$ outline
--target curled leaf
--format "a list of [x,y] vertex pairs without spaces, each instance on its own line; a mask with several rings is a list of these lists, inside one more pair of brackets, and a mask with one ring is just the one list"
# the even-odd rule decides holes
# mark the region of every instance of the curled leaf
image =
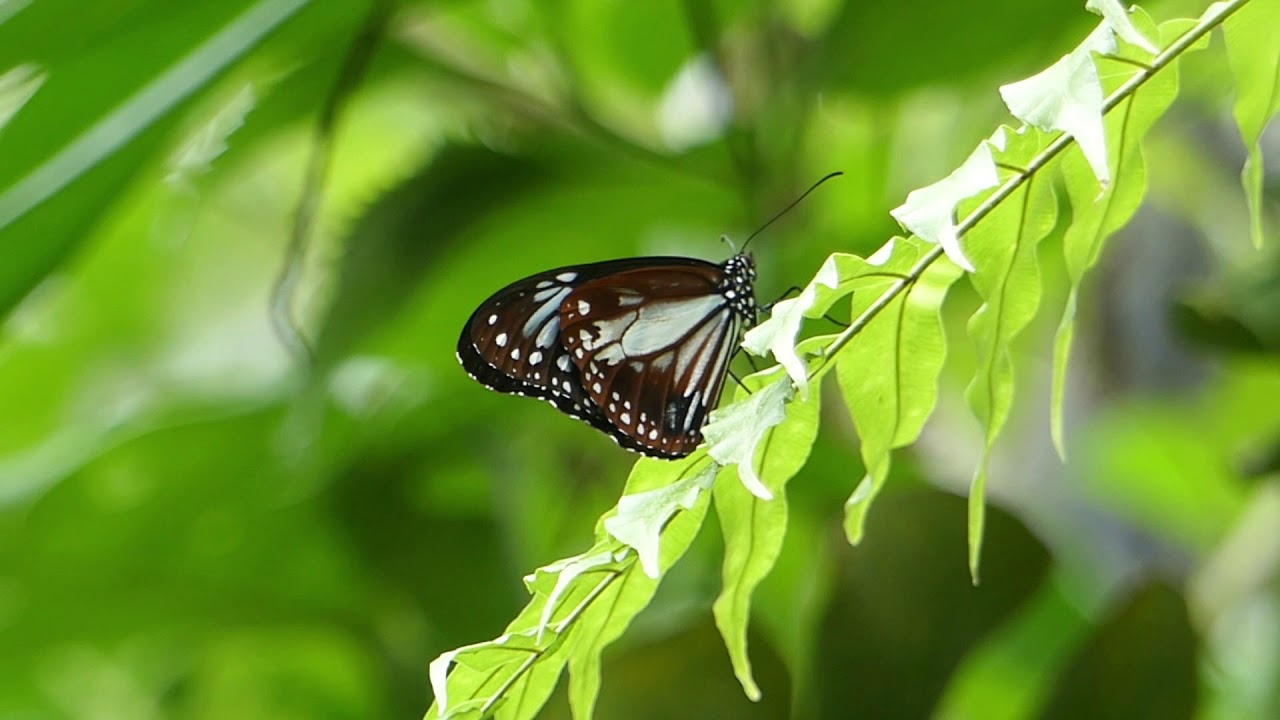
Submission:
[[773,500],[773,494],[761,481],[754,467],[754,458],[757,448],[769,429],[781,423],[786,417],[786,402],[795,394],[791,382],[781,379],[772,383],[745,400],[713,413],[711,422],[702,430],[709,446],[708,454],[720,465],[737,464],[740,480],[751,494],[763,500]]
[[960,246],[956,220],[956,209],[960,202],[999,184],[999,178],[988,141],[983,141],[962,165],[945,178],[933,184],[910,192],[903,204],[889,212],[903,227],[926,241],[941,245],[952,262],[971,273],[975,269]]
[[671,517],[679,511],[691,509],[700,495],[712,486],[718,468],[713,463],[696,476],[654,490],[623,496],[619,501],[617,514],[604,520],[604,527],[607,533],[620,542],[634,549],[647,576],[656,579],[660,575],[659,554],[661,531]]

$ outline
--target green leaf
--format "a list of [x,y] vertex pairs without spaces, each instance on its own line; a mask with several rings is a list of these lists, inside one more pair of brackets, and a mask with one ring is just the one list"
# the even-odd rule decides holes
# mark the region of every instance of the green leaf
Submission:
[[[583,611],[573,635],[574,649],[569,661],[570,678],[569,696],[574,718],[591,718],[601,682],[600,659],[603,650],[624,632],[636,615],[648,605],[659,582],[638,570],[638,563],[632,563]],[[664,573],[686,552],[701,526],[709,504],[706,493],[700,493],[692,507],[673,516],[662,531],[659,558],[659,572]],[[637,462],[627,483],[626,494],[635,494],[679,482],[697,466],[698,461],[671,462],[646,458]],[[607,517],[597,524],[598,536],[603,530]],[[711,472],[715,466],[708,466],[699,474]]]
[[1262,247],[1265,233],[1263,214],[1263,157],[1260,142],[1261,136],[1267,124],[1280,110],[1280,43],[1276,39],[1280,21],[1280,2],[1255,1],[1248,4],[1223,24],[1229,63],[1236,85],[1236,100],[1232,109],[1248,153],[1241,178],[1250,212],[1251,234],[1255,247]]
[[[534,718],[556,685],[566,663],[570,670],[570,700],[576,717],[590,717],[600,685],[600,654],[650,601],[657,586],[657,578],[646,575],[639,560],[627,558],[631,549],[610,536],[610,521],[624,514],[634,520],[662,520],[650,539],[661,544],[656,558],[659,577],[687,550],[703,520],[709,503],[703,490],[713,480],[716,466],[703,459],[674,462],[645,459],[637,461],[619,504],[597,522],[597,543],[588,552],[547,565],[524,578],[533,598],[499,638],[445,653],[431,663],[429,676],[437,699],[427,718],[455,717],[457,713],[497,710],[500,718]],[[652,501],[665,489],[673,489],[661,503]],[[687,506],[681,502],[692,495]]]
[[[713,612],[736,674],[748,698],[759,701],[761,693],[753,677],[747,650],[747,633],[752,594],[776,563],[787,531],[788,507],[784,489],[786,484],[805,464],[818,430],[819,393],[806,398],[786,405],[786,420],[765,432],[756,461],[762,485],[774,496],[774,500],[764,500],[749,491],[743,483],[722,480],[716,484],[712,494],[725,542],[722,591],[713,606]],[[748,387],[759,387],[758,375],[745,380]],[[769,388],[790,383],[776,382]],[[737,473],[745,467],[739,464]]]
[[[1072,211],[1072,221],[1064,234],[1063,249],[1069,284],[1068,298],[1054,339],[1051,401],[1051,435],[1060,458],[1066,458],[1063,417],[1067,370],[1074,333],[1080,285],[1086,273],[1097,261],[1107,239],[1130,220],[1146,193],[1146,170],[1140,141],[1168,108],[1178,93],[1177,67],[1156,74],[1147,80],[1139,90],[1115,108],[1105,119],[1106,132],[1110,138],[1110,166],[1116,180],[1099,193],[1088,164],[1078,148],[1065,152],[1060,165]],[[1168,43],[1186,30],[1186,23],[1165,24],[1157,32],[1145,12],[1134,15],[1139,25]]]
[[[749,352],[762,357],[770,352],[785,369],[803,397],[808,393],[808,367],[795,346],[804,319],[821,318],[836,301],[859,289],[883,282],[888,269],[881,267],[885,259],[874,256],[868,259],[845,253],[836,253],[829,256],[815,276],[797,297],[776,302],[768,318],[747,332],[742,344]],[[892,239],[885,247],[891,252],[893,245]],[[887,250],[883,258],[890,257]]]
[[[965,392],[968,403],[985,428],[985,441],[970,491],[969,561],[972,577],[977,583],[984,518],[984,500],[990,452],[1008,417],[1014,394],[1012,342],[1035,315],[1042,291],[1036,252],[1038,242],[1055,226],[1056,204],[1049,178],[1032,176],[970,233],[969,247],[978,271],[969,276],[984,303],[969,321],[969,334],[976,347],[978,362],[975,377]],[[1023,156],[1040,141],[1032,133],[1010,136],[1009,155]]]
[[1046,131],[1059,131],[1071,134],[1079,144],[1100,184],[1105,187],[1110,181],[1103,118],[1104,93],[1093,55],[1115,53],[1117,49],[1114,33],[1105,21],[1078,47],[1045,70],[1030,78],[1000,87],[1000,93],[1012,115],[1027,124]]
[[[835,365],[840,387],[857,429],[867,473],[845,504],[844,530],[851,545],[861,541],[868,510],[889,476],[892,449],[914,443],[936,403],[938,378],[945,360],[946,346],[940,308],[950,286],[961,274],[953,263],[934,262],[911,288],[893,299],[840,354]],[[886,268],[906,270],[913,266],[925,243],[919,240],[900,241]],[[857,317],[879,298],[873,293],[854,294],[853,313]]]
[[662,531],[667,523],[678,511],[691,509],[702,493],[711,488],[718,468],[710,463],[703,471],[692,477],[650,491],[622,496],[617,503],[617,514],[604,520],[605,531],[621,543],[635,550],[646,575],[655,579],[659,577],[659,550]]
[[933,184],[910,192],[904,204],[890,211],[891,215],[906,229],[923,239],[941,246],[952,261],[961,268],[971,272],[974,268],[960,246],[957,232],[956,209],[961,202],[999,184],[999,176],[992,157],[992,149],[1003,146],[1003,133],[998,132],[991,140],[981,142],[960,167],[945,178]]
[[754,495],[763,500],[773,500],[773,494],[761,481],[755,469],[755,454],[771,429],[786,419],[786,403],[794,394],[794,388],[790,382],[780,378],[745,399],[713,412],[710,420],[703,430],[710,456],[720,465],[737,465],[741,484]]
[[1142,32],[1137,29],[1130,20],[1128,11],[1119,0],[1087,0],[1086,9],[1103,17],[1106,25],[1118,36],[1127,43],[1134,45],[1153,55],[1159,52],[1158,48],[1153,45]]

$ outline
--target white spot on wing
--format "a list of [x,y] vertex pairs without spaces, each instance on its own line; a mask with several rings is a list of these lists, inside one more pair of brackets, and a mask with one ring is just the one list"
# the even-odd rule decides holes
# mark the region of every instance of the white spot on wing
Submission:
[[542,357],[542,352],[536,350],[529,356],[529,362],[533,364],[541,363]]
[[619,420],[625,425],[631,425],[631,418],[630,413],[624,412],[619,416]]
[[575,280],[577,276],[577,274],[573,272],[564,272],[557,275],[556,278],[558,280],[565,283],[571,282]]
[[488,324],[492,326],[497,322],[498,318],[498,314],[491,314],[488,319]]
[[577,303],[577,307],[579,314],[586,316],[590,312],[591,308],[590,304],[585,300],[580,299]]
[[514,360],[520,360],[520,352],[519,348],[513,348],[510,353],[511,358]]
[[506,332],[499,334],[495,339],[495,343],[500,347],[505,347],[508,338]]

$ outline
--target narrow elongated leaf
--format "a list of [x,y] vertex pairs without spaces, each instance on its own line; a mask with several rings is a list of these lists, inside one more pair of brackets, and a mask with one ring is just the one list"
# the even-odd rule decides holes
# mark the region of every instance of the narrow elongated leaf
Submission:
[[[754,701],[762,697],[753,677],[747,650],[747,633],[752,594],[777,561],[787,530],[788,508],[784,489],[786,482],[803,467],[817,434],[819,403],[819,394],[787,404],[785,420],[764,434],[754,461],[760,481],[775,499],[763,501],[739,482],[718,482],[712,493],[725,541],[722,591],[713,606],[713,612],[736,674],[747,696]],[[746,379],[747,387],[760,387],[755,377]],[[726,474],[743,471],[743,465],[736,469],[727,469]]]
[[[1054,340],[1051,400],[1051,435],[1060,457],[1066,458],[1063,413],[1067,370],[1074,333],[1080,285],[1086,273],[1097,261],[1108,237],[1126,224],[1140,205],[1146,190],[1146,172],[1140,141],[1174,100],[1178,90],[1177,67],[1172,67],[1151,77],[1137,92],[1114,109],[1106,118],[1106,131],[1112,139],[1110,165],[1116,181],[1099,194],[1088,164],[1078,149],[1065,152],[1060,165],[1072,211],[1072,221],[1064,236],[1063,249],[1069,284],[1068,298]],[[1183,21],[1167,24],[1156,30],[1149,17],[1139,11],[1133,17],[1138,26],[1167,44],[1187,30],[1191,23]]]
[[[970,278],[984,302],[969,321],[969,334],[976,347],[978,362],[975,377],[965,392],[968,403],[985,428],[985,441],[970,491],[970,568],[973,579],[977,583],[985,507],[985,489],[990,452],[1008,417],[1015,392],[1011,343],[1034,316],[1039,305],[1041,289],[1036,251],[1038,242],[1054,227],[1056,208],[1052,187],[1047,178],[1032,177],[1016,192],[991,213],[972,232],[969,245],[977,270]],[[1008,155],[1022,158],[1041,143],[1033,132],[1011,137]]]
[[1252,239],[1256,247],[1262,247],[1265,233],[1263,217],[1263,159],[1260,141],[1262,133],[1268,123],[1280,110],[1280,43],[1276,40],[1280,25],[1280,3],[1262,0],[1250,3],[1223,24],[1229,63],[1236,85],[1236,99],[1232,110],[1248,153],[1241,177],[1250,213]]
[[[868,509],[889,476],[892,449],[913,443],[936,404],[938,379],[947,351],[939,312],[949,286],[960,276],[959,268],[948,262],[935,262],[908,291],[898,296],[874,318],[838,357],[836,368],[839,384],[857,429],[867,473],[845,504],[845,533],[851,545],[860,542]],[[885,269],[908,271],[925,244],[919,239],[899,242]],[[853,315],[858,316],[878,299],[874,291],[853,295]]]

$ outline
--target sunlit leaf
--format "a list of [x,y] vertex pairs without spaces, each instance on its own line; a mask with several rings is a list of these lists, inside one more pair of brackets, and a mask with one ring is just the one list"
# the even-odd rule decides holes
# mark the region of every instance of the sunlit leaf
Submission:
[[[574,717],[583,720],[591,718],[601,683],[601,655],[604,649],[624,632],[636,615],[648,605],[659,582],[640,571],[639,563],[631,563],[601,592],[583,607],[573,638],[574,650],[568,662],[570,671],[569,698]],[[707,492],[700,492],[694,505],[670,518],[661,533],[658,567],[660,575],[672,566],[688,549],[701,526],[709,505]],[[674,462],[647,459],[636,462],[623,495],[637,495],[684,481],[682,477],[697,468],[696,461]],[[692,479],[702,482],[712,482],[716,467],[709,463]],[[597,535],[603,534],[607,517],[597,524]]]
[[786,404],[795,392],[789,380],[778,379],[744,400],[713,412],[710,422],[703,429],[708,448],[708,453],[719,465],[737,465],[739,478],[748,491],[762,500],[773,500],[773,494],[761,481],[755,468],[755,458],[758,448],[770,430],[786,418]]
[[[1136,211],[1146,192],[1146,171],[1140,142],[1158,118],[1162,116],[1177,95],[1178,77],[1176,66],[1151,77],[1139,91],[1115,108],[1106,118],[1107,133],[1114,139],[1109,148],[1115,182],[1099,193],[1088,164],[1078,150],[1068,150],[1060,164],[1073,218],[1063,238],[1063,251],[1070,285],[1065,307],[1054,340],[1051,406],[1051,435],[1060,457],[1067,457],[1063,418],[1068,365],[1074,333],[1080,285],[1086,273],[1097,261],[1108,237],[1126,224]],[[1160,36],[1163,42],[1170,42],[1188,28],[1185,22],[1167,24],[1156,30],[1145,13],[1137,12],[1134,19],[1150,34]]]
[[44,82],[46,75],[36,65],[24,64],[11,69],[0,76],[0,131],[9,121],[30,99]]
[[[931,185],[910,192],[904,204],[892,210],[891,215],[905,228],[921,238],[940,245],[954,264],[968,271],[973,271],[973,266],[961,247],[957,233],[956,208],[963,201],[999,184],[999,177],[992,156],[992,142],[983,140],[962,165],[945,178]],[[998,135],[993,141],[999,142]]]
[[1000,93],[1011,113],[1021,121],[1045,131],[1061,131],[1071,134],[1079,144],[1100,184],[1105,187],[1110,181],[1103,118],[1104,93],[1095,63],[1094,53],[1109,54],[1117,51],[1114,33],[1104,21],[1080,46],[1040,73],[1024,80],[1000,87]]
[[701,473],[667,486],[641,493],[622,496],[618,502],[617,514],[604,520],[604,526],[609,535],[636,551],[645,574],[654,579],[659,577],[659,550],[662,531],[667,523],[678,511],[690,509],[704,491],[710,489],[715,477],[716,467],[710,464]]
[[[819,395],[815,393],[808,398],[794,401],[786,406],[786,420],[766,432],[755,458],[761,483],[773,496],[773,500],[762,500],[738,482],[716,482],[713,498],[725,542],[722,591],[713,606],[713,612],[737,676],[747,696],[754,701],[762,696],[753,676],[747,649],[747,634],[752,594],[777,561],[788,527],[788,506],[784,489],[788,480],[803,467],[816,436],[818,427]],[[760,387],[753,376],[745,381],[748,387]],[[736,472],[730,467],[725,475]],[[773,385],[786,385],[784,380]]]
[[[977,352],[978,363],[975,376],[966,392],[966,400],[985,428],[985,439],[981,456],[970,490],[970,569],[977,582],[985,506],[985,490],[990,452],[1006,421],[1012,405],[1014,390],[1012,342],[1035,315],[1042,293],[1037,256],[1037,244],[1053,227],[1056,216],[1056,204],[1051,183],[1047,178],[1032,177],[971,232],[969,245],[977,271],[969,277],[984,302],[969,321],[969,333]],[[1011,136],[1008,153],[1020,157],[1040,143],[1032,133]]]
[[1087,0],[1086,9],[1102,16],[1107,26],[1124,41],[1141,48],[1151,54],[1155,54],[1160,51],[1134,26],[1129,17],[1129,13],[1120,0]]
[[[796,349],[796,340],[804,320],[822,317],[836,301],[862,287],[869,287],[877,282],[884,282],[892,270],[881,267],[883,259],[874,257],[865,260],[855,255],[836,253],[828,257],[814,277],[797,297],[777,302],[772,309],[769,317],[746,333],[742,346],[755,355],[763,356],[770,352],[785,369],[802,396],[808,396],[808,368]],[[893,248],[892,239],[885,247]]]
[[[853,544],[860,543],[869,507],[889,477],[891,450],[914,442],[937,401],[938,380],[947,350],[940,311],[949,286],[961,275],[959,269],[952,263],[936,262],[904,293],[896,297],[853,340],[838,358],[836,368],[839,384],[856,427],[867,472],[846,503],[844,525],[847,539]],[[898,248],[885,267],[905,272],[915,264],[921,240],[899,241]],[[874,291],[853,295],[853,315],[858,316],[878,299]]]

